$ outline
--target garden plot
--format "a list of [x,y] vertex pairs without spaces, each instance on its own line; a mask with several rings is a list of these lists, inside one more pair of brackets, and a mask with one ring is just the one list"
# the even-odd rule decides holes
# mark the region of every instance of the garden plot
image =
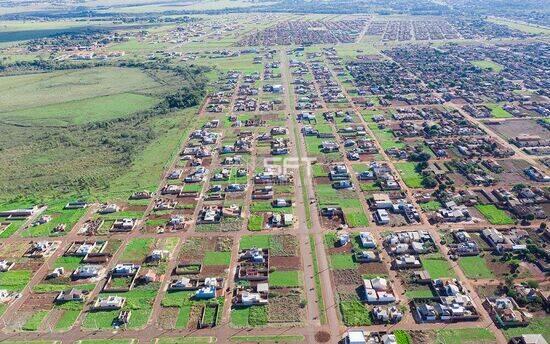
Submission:
[[268,235],[259,234],[243,236],[240,242],[240,253],[244,255],[262,248],[266,259],[267,273],[260,279],[248,274],[252,270],[245,270],[251,263],[241,258],[238,269],[240,271],[237,277],[237,287],[234,300],[238,300],[240,293],[244,290],[254,291],[262,285],[269,289],[269,294],[265,294],[265,303],[257,303],[249,304],[235,301],[231,311],[231,322],[234,327],[272,326],[278,324],[293,324],[303,322],[305,303],[302,287],[303,283],[302,272],[298,269],[301,265],[297,238],[288,234]]

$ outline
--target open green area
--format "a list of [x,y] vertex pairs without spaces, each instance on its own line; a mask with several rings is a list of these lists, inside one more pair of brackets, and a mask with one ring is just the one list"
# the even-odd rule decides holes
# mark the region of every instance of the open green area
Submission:
[[290,271],[276,271],[269,273],[269,277],[268,281],[270,286],[275,288],[280,287],[298,287],[302,285],[299,271],[292,270]]
[[532,319],[527,327],[516,327],[508,328],[503,331],[506,337],[510,338],[523,335],[524,334],[542,334],[546,341],[550,340],[550,316],[545,316]]
[[153,97],[131,93],[117,94],[71,101],[63,103],[41,106],[8,112],[0,113],[0,117],[7,123],[15,123],[27,125],[41,125],[46,121],[48,126],[55,126],[78,125],[96,121],[108,120],[127,116],[138,111],[149,108],[158,103],[157,99]]
[[419,204],[420,208],[424,211],[435,211],[439,210],[442,206],[440,202],[435,200],[433,200],[428,202]]
[[504,67],[501,65],[490,60],[473,60],[475,61],[470,62],[475,66],[485,70],[488,70],[499,73]]
[[32,276],[32,271],[28,270],[15,270],[11,270],[6,272],[0,272],[0,286],[2,286],[2,289],[5,289],[9,291],[20,292],[22,291],[30,280]]
[[475,206],[478,211],[492,224],[497,225],[505,225],[514,224],[514,220],[503,210],[497,208],[495,205],[490,204],[488,205],[477,205]]
[[418,164],[413,162],[401,162],[395,163],[395,167],[396,167],[404,182],[408,187],[415,188],[422,188],[423,176],[417,171],[418,167]]
[[303,342],[305,339],[305,337],[300,335],[241,335],[237,335],[230,337],[230,342],[243,343],[282,343],[299,342]]
[[401,149],[405,147],[404,143],[396,139],[391,129],[380,129],[377,124],[372,123],[368,125],[371,130],[380,144],[383,150],[388,150],[386,149],[396,148]]
[[208,336],[191,336],[183,336],[175,338],[166,337],[156,338],[156,344],[207,344],[216,342],[216,338]]
[[527,33],[531,34],[535,34],[550,35],[550,29],[541,26],[533,25],[505,19],[501,18],[488,18],[488,21],[498,24],[504,25],[512,29],[521,31]]
[[341,269],[351,269],[355,268],[359,265],[354,259],[353,255],[351,254],[332,254],[334,255],[330,255],[330,264],[331,268],[336,270]]
[[213,266],[211,265],[218,266],[227,266],[230,264],[231,258],[231,252],[221,252],[207,251],[203,259],[203,264],[206,266]]
[[46,202],[54,198],[125,199],[136,190],[153,190],[157,187],[163,171],[174,156],[186,133],[193,129],[190,125],[198,103],[202,100],[205,84],[202,68],[181,66],[175,67],[158,63],[154,67],[141,64],[132,67],[108,66],[87,68],[75,62],[67,67],[48,62],[41,65],[32,64],[19,69],[17,75],[0,77],[1,96],[0,125],[0,145],[3,149],[0,164],[6,168],[0,169],[0,200],[9,201],[27,198],[37,203]]
[[[85,213],[87,209],[64,209],[67,202],[65,201],[58,201],[48,205],[48,208],[43,215],[50,216],[51,220],[46,223],[30,227],[29,229],[22,232],[21,237],[30,237],[53,236],[63,235],[70,231],[72,228]],[[55,228],[59,226],[65,226],[64,231],[59,232],[55,232]]]
[[263,224],[264,220],[263,216],[251,214],[249,218],[248,225],[248,229],[251,231],[259,231],[263,229]]
[[495,118],[512,118],[513,116],[500,105],[495,103],[489,103],[484,105],[491,110],[491,116]]
[[477,278],[486,279],[490,279],[495,277],[493,273],[489,268],[484,258],[479,256],[469,256],[467,257],[461,257],[458,261],[459,266],[462,268],[466,277],[474,279]]
[[25,323],[21,328],[25,331],[37,331],[39,328],[45,317],[48,315],[49,311],[45,310],[39,310],[32,314],[32,315]]
[[243,307],[236,307],[232,308],[231,313],[231,322],[232,326],[237,327],[253,327],[262,326],[266,325],[268,321],[267,306],[259,305]]
[[351,227],[364,227],[368,226],[369,222],[368,218],[364,211],[361,203],[357,196],[356,192],[352,190],[337,190],[333,188],[331,184],[316,184],[315,190],[320,207],[339,207],[343,210],[346,223]]
[[447,260],[442,255],[438,253],[423,255],[420,259],[422,263],[423,268],[429,272],[431,279],[448,278],[455,278],[456,274]]
[[367,326],[371,325],[371,318],[369,310],[365,306],[364,304],[358,301],[341,301],[340,304],[340,309],[342,316],[343,321],[346,326]]
[[[159,286],[158,283],[153,283],[143,286],[138,286],[127,292],[112,294],[101,293],[99,297],[106,297],[110,295],[116,295],[126,298],[126,302],[122,310],[128,310],[133,313],[127,326],[132,329],[141,328],[146,325],[152,309],[152,305]],[[116,322],[116,320],[121,310],[89,310],[85,316],[81,327],[87,329],[111,329]]]
[[411,344],[413,343],[413,339],[411,335],[408,331],[402,330],[394,330],[393,333],[396,339],[397,343],[398,344]]
[[120,261],[129,262],[142,262],[147,256],[150,252],[154,239],[150,238],[135,238],[130,240],[124,249],[123,253],[120,257]]
[[487,344],[496,342],[495,335],[489,330],[485,328],[466,328],[462,329],[446,329],[436,330],[436,344],[455,344],[476,343]]

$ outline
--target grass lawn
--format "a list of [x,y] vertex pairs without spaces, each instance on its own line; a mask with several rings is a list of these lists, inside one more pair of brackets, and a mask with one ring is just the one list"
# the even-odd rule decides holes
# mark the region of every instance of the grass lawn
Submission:
[[354,261],[353,255],[349,254],[333,254],[335,255],[330,255],[330,264],[331,268],[336,270],[341,269],[353,269],[357,267],[358,263]]
[[302,285],[299,271],[293,271],[274,271],[269,274],[268,282],[271,287],[298,287]]
[[238,336],[234,336],[230,337],[230,342],[243,343],[282,343],[299,342],[303,342],[305,339],[305,337],[300,335],[259,335],[255,336],[251,335],[247,336],[248,335],[242,335]]
[[12,270],[0,273],[0,285],[3,287],[1,288],[6,290],[11,291],[21,292],[25,287],[30,280],[32,275],[32,271],[28,270]]
[[225,265],[229,265],[231,260],[231,252],[217,252],[210,251],[206,252],[203,260],[203,264],[206,266]]
[[493,103],[487,103],[489,104],[484,104],[491,110],[491,114],[493,118],[511,118],[514,116],[511,114],[507,111],[503,109],[501,105]]
[[249,325],[248,321],[251,307],[240,307],[236,308],[232,308],[231,313],[231,322],[232,326],[237,327],[248,327]]
[[470,62],[475,66],[485,70],[489,70],[497,73],[501,71],[504,67],[501,65],[490,60],[485,59],[487,60],[477,60]]
[[201,344],[216,343],[216,337],[204,336],[181,336],[183,337],[168,338],[170,337],[157,338],[156,344]]
[[397,344],[412,344],[413,342],[413,340],[409,332],[404,330],[397,330],[393,331],[394,336],[395,334]]
[[433,200],[425,203],[421,203],[419,204],[420,208],[424,211],[436,211],[440,209],[441,208],[441,204],[439,201]]
[[253,231],[259,231],[263,229],[263,223],[264,219],[263,216],[251,214],[249,218],[248,226],[248,230]]
[[248,322],[250,326],[262,326],[266,325],[268,321],[267,306],[252,306],[250,308]]
[[395,166],[398,170],[399,174],[400,174],[403,181],[408,187],[415,188],[422,188],[422,183],[423,179],[422,175],[417,172],[416,169],[417,163],[411,162],[402,162],[400,163],[396,163]]
[[457,344],[474,343],[479,344],[494,343],[496,339],[493,333],[487,329],[483,328],[466,328],[462,329],[448,329],[436,330],[436,344]]
[[78,341],[74,344],[132,344],[134,341],[134,339],[115,339],[109,338],[111,339],[87,339]]
[[422,289],[408,290],[405,292],[405,296],[409,299],[416,298],[427,298],[432,297],[434,296],[432,291],[430,289],[426,288],[427,289]]
[[[66,201],[61,201],[54,204],[49,204],[48,208],[44,214],[52,217],[51,221],[41,225],[33,226],[21,233],[21,237],[33,237],[44,236],[63,235],[71,230],[75,223],[86,213],[86,209],[63,209],[66,204]],[[54,233],[54,228],[63,223],[66,227],[64,232]]]
[[397,141],[391,129],[379,129],[377,124],[369,124],[369,128],[371,129],[380,145],[385,150],[393,148],[397,148],[401,149],[405,147],[405,145],[403,142]]
[[507,338],[523,335],[521,334],[542,334],[546,341],[550,341],[550,316],[544,316],[546,317],[532,319],[527,327],[519,327],[511,328],[504,330],[504,333]]
[[476,278],[485,279],[490,279],[495,277],[492,271],[488,267],[484,258],[479,256],[469,256],[467,257],[461,257],[458,261],[459,266],[462,268],[466,277],[476,279]]
[[428,271],[432,279],[445,278],[454,278],[457,276],[447,260],[438,253],[426,255],[420,257],[424,269]]
[[[126,298],[126,303],[122,310],[132,310],[132,316],[128,324],[128,328],[141,328],[146,325],[150,315],[152,307],[152,304],[157,293],[159,285],[158,283],[152,283],[151,285],[135,287],[131,291],[123,293],[100,294],[101,297],[106,297],[110,295],[118,295]],[[81,326],[86,329],[111,329],[113,322],[117,317],[120,312],[118,309],[113,311],[91,311],[87,313]]]
[[367,326],[371,325],[371,319],[369,310],[359,301],[341,301],[340,304],[340,310],[342,314],[343,321],[346,326]]
[[497,225],[507,225],[515,223],[513,219],[504,211],[498,208],[494,205],[490,204],[491,205],[477,205],[475,206],[478,211],[492,224]]
[[45,317],[48,315],[49,311],[47,310],[39,310],[32,314],[32,315],[25,323],[21,328],[25,331],[37,331],[39,328]]
[[81,312],[81,310],[64,310],[63,314],[61,316],[53,328],[57,331],[65,331],[72,327]]
[[178,315],[176,321],[175,327],[178,328],[187,328],[188,323],[190,318],[191,306],[183,306],[179,308]]
[[1,232],[0,233],[0,238],[5,239],[3,238],[8,238],[12,235],[19,230],[24,223],[26,221],[22,220],[12,220],[8,221],[5,222],[9,222],[9,225]]
[[120,258],[120,261],[129,262],[142,262],[147,256],[150,252],[154,241],[154,239],[150,238],[136,238],[131,240],[130,240],[128,244],[125,248]]
[[135,112],[152,107],[158,102],[158,99],[144,95],[129,93],[121,93],[112,95],[100,96],[92,98],[42,106],[37,108],[29,108],[0,114],[6,121],[27,124],[31,124],[39,123],[44,120],[48,120],[53,125],[75,125],[84,124],[91,122],[125,117]]
[[260,235],[249,235],[241,237],[240,242],[240,250],[242,250],[249,249],[254,247],[259,248],[269,248],[271,235],[262,234]]
[[67,270],[73,270],[77,269],[80,264],[82,260],[82,257],[70,256],[61,256],[56,260],[54,264],[54,268],[60,267],[64,267],[66,271]]

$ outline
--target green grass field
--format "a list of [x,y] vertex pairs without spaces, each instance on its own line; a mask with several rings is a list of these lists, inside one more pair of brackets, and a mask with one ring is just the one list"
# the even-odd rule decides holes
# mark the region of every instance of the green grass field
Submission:
[[495,343],[496,341],[495,335],[489,330],[485,328],[466,328],[462,329],[446,329],[436,330],[436,339],[435,343],[440,344],[464,344],[468,343],[471,344],[475,343],[484,344]]
[[432,279],[445,278],[454,278],[457,276],[447,260],[439,253],[422,255],[420,259],[424,269],[428,271]]
[[490,279],[495,277],[492,271],[488,267],[486,262],[484,258],[479,256],[471,256],[467,257],[461,257],[458,261],[459,265],[463,270],[466,277],[474,279],[476,278],[485,279]]
[[347,326],[367,326],[371,325],[371,318],[368,309],[361,302],[357,301],[341,301],[340,304],[340,311],[342,315],[343,323]]
[[416,169],[417,163],[409,162],[401,162],[399,163],[395,163],[395,167],[397,168],[400,175],[404,182],[408,187],[415,188],[421,188],[423,179],[422,175],[417,172]]
[[492,205],[476,205],[476,209],[492,224],[497,225],[505,225],[514,224],[514,220],[504,211],[491,204]]
[[349,254],[332,254],[334,255],[330,255],[330,264],[331,268],[336,270],[341,269],[352,269],[357,267],[358,263],[354,261],[353,255]]
[[138,111],[146,109],[151,107],[158,103],[157,99],[153,97],[131,93],[121,93],[119,94],[101,96],[79,100],[70,101],[62,103],[42,106],[8,112],[0,113],[0,118],[9,123],[14,123],[28,125],[40,125],[47,121],[49,126],[57,126],[78,125],[98,121],[108,120],[127,116]]
[[230,264],[231,258],[231,252],[217,252],[210,251],[206,252],[203,260],[203,264],[206,266],[218,266],[220,265],[227,266]]
[[503,109],[501,105],[493,103],[487,103],[489,104],[484,104],[491,110],[491,114],[493,118],[511,118],[514,116],[511,114],[507,111]]
[[[90,111],[83,107],[77,108],[74,104],[64,108],[63,104],[79,101],[89,100],[114,95],[123,95],[138,91],[143,92],[148,89],[157,89],[160,85],[145,73],[136,68],[98,67],[53,72],[0,77],[0,87],[4,90],[0,96],[0,103],[4,105],[0,111],[0,119],[11,118],[8,114],[12,111],[35,108],[40,113],[46,106],[58,105],[60,110],[64,109],[73,111],[70,123],[87,122],[86,117],[88,112],[79,113],[78,111]],[[35,116],[38,118],[48,122],[56,119],[56,111],[51,110],[53,117]],[[92,106],[93,102],[82,103],[83,106]],[[105,114],[107,119],[113,116]],[[119,97],[119,101],[124,99]]]
[[129,241],[127,246],[125,247],[123,252],[120,258],[120,261],[127,262],[142,262],[147,256],[150,252],[154,241],[154,239],[150,238],[136,238]]
[[[101,294],[100,296],[105,297],[109,295],[118,295],[126,298],[126,303],[122,310],[132,310],[132,315],[127,327],[133,329],[145,326],[149,318],[152,308],[152,304],[157,293],[158,283],[154,283],[149,285],[136,287],[129,292],[114,294]],[[120,312],[119,310],[107,311],[88,311],[81,326],[86,329],[111,329],[114,321]]]
[[269,277],[268,281],[270,286],[275,288],[280,287],[297,287],[301,286],[301,279],[299,271],[274,271],[269,273]]
[[29,270],[15,270],[11,270],[6,272],[0,272],[0,286],[2,286],[2,289],[5,289],[9,291],[14,291],[18,292],[22,291],[30,280],[32,276],[32,272]]
[[501,65],[490,60],[477,60],[470,62],[475,66],[485,70],[489,70],[497,73],[501,71],[504,67]]
[[527,327],[518,327],[505,329],[504,333],[507,338],[510,338],[522,335],[523,334],[542,334],[547,342],[550,340],[550,316],[542,316],[544,317],[532,319]]

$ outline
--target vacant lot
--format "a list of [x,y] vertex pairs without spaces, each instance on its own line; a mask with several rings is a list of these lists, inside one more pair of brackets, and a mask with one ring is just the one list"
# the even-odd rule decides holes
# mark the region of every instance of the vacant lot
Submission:
[[490,279],[495,277],[492,271],[488,267],[484,258],[479,256],[472,256],[470,257],[461,257],[458,262],[460,266],[465,273],[466,277],[474,279],[478,278],[485,279]]
[[476,208],[491,224],[502,225],[513,224],[514,220],[504,211],[500,209],[493,205],[477,205]]
[[396,163],[395,166],[398,170],[399,174],[400,174],[403,181],[408,187],[415,188],[421,188],[422,186],[423,178],[421,174],[416,171],[417,164],[412,162],[405,162],[401,163]]
[[[96,120],[113,118],[109,108],[103,109],[103,115],[97,113],[92,119],[87,119],[88,112],[96,112],[86,107],[95,105],[92,100],[115,95],[127,95],[137,91],[142,92],[159,87],[158,83],[145,73],[138,69],[133,68],[102,67],[93,68],[1,77],[0,81],[3,91],[0,95],[0,101],[3,105],[0,114],[0,118],[22,121],[35,119],[34,123],[38,124],[40,120],[47,121],[49,125],[59,124],[57,116],[65,118],[59,111],[71,110],[70,117],[67,123],[87,122]],[[36,108],[21,118],[17,118],[20,114],[16,113],[10,116],[10,112],[22,110]],[[80,107],[75,106],[75,102],[89,100]],[[58,105],[59,109],[53,109],[48,106]],[[119,97],[119,101],[124,99]]]
[[439,253],[436,253],[423,256],[421,256],[421,261],[424,269],[428,271],[432,279],[445,278],[453,278],[457,276],[447,260]]

